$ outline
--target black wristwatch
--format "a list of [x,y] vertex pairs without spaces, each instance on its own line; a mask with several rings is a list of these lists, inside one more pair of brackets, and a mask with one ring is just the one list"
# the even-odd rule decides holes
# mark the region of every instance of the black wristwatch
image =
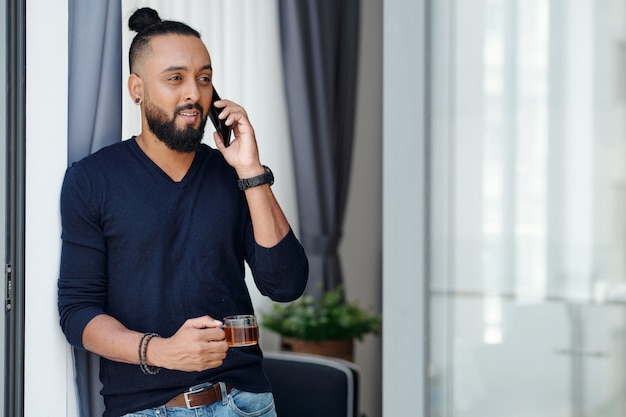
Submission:
[[243,191],[253,187],[259,186],[265,184],[273,185],[274,181],[274,177],[272,172],[269,167],[263,165],[264,170],[265,168],[265,173],[255,177],[243,179],[240,179],[237,181],[239,189]]

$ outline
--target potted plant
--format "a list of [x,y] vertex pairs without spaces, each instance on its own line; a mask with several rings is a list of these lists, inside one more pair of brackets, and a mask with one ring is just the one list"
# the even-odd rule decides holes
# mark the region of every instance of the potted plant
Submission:
[[360,308],[357,302],[348,302],[343,300],[343,288],[339,286],[333,290],[325,292],[322,296],[318,298],[308,295],[303,296],[294,302],[283,304],[274,304],[269,312],[262,312],[261,317],[261,325],[281,335],[281,346],[283,350],[318,354],[337,357],[352,361],[354,339],[361,340],[367,334],[381,335],[382,315],[373,314],[364,309]]

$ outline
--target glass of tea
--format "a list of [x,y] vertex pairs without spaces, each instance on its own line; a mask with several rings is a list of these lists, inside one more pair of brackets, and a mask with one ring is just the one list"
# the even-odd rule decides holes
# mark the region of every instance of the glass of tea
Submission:
[[231,347],[239,347],[255,345],[258,341],[259,331],[256,316],[252,315],[236,315],[226,317],[223,319],[226,342]]

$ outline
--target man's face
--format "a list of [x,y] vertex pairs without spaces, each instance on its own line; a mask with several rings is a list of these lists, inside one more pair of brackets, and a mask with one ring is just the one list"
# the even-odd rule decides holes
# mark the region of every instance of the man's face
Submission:
[[208,52],[200,39],[192,36],[170,35],[163,35],[152,38],[150,42],[151,48],[144,59],[142,73],[144,81],[144,114],[149,130],[172,150],[185,153],[196,151],[203,136],[213,91],[211,62]]
[[184,115],[181,117],[189,117],[188,115],[194,113],[205,114],[204,110],[201,105],[196,103],[195,105],[189,104],[176,108],[170,120],[168,112],[156,105],[146,95],[145,100],[145,116],[150,129],[166,146],[172,150],[183,153],[188,153],[196,151],[202,140],[207,119],[206,116],[202,118],[200,124],[197,128],[190,124],[181,128],[177,126],[177,119],[179,114]]

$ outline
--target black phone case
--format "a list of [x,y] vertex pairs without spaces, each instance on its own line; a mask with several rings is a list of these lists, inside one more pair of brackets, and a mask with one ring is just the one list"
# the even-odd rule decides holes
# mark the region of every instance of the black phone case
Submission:
[[225,124],[225,120],[218,119],[218,114],[222,111],[214,106],[214,102],[220,100],[220,97],[214,87],[213,92],[212,102],[209,111],[209,116],[216,130],[220,135],[226,147],[230,146],[231,133],[232,129]]

